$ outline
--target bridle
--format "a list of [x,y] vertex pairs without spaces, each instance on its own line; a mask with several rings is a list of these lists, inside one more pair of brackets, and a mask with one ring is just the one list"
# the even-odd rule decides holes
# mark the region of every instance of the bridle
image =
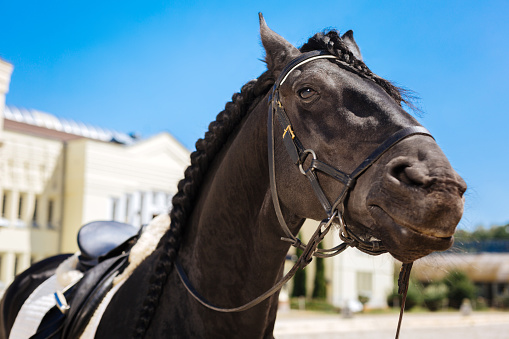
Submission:
[[[232,308],[223,308],[212,305],[194,289],[178,259],[175,264],[181,280],[190,294],[205,307],[220,312],[238,312],[246,310],[258,304],[275,293],[288,281],[293,277],[298,269],[303,268],[311,262],[313,256],[324,258],[334,256],[342,252],[349,247],[355,247],[363,252],[373,255],[378,255],[388,251],[380,240],[364,240],[349,230],[343,218],[344,206],[347,195],[355,184],[356,180],[386,152],[402,140],[413,135],[424,135],[432,137],[430,133],[422,126],[414,126],[403,128],[392,135],[381,144],[350,174],[344,172],[318,159],[315,152],[311,149],[305,148],[293,130],[291,122],[280,100],[279,88],[286,80],[292,71],[306,63],[319,59],[329,59],[352,72],[363,77],[358,71],[335,56],[326,51],[310,51],[302,54],[288,63],[279,76],[272,89],[269,99],[268,122],[268,153],[270,184],[271,194],[277,218],[285,235],[281,240],[289,242],[295,247],[303,251],[290,271],[266,292],[253,300],[241,306]],[[284,131],[282,138],[284,145],[291,160],[301,173],[307,177],[316,196],[325,212],[326,216],[320,223],[310,240],[308,244],[304,244],[290,230],[281,211],[277,189],[275,169],[276,165],[275,154],[274,115]],[[336,199],[331,202],[325,194],[317,178],[318,171],[342,183],[343,188]],[[334,224],[339,224],[340,236],[343,243],[333,248],[320,250],[318,246]],[[403,299],[396,338],[398,339],[411,265],[405,263],[398,282]],[[313,157],[310,161],[306,161],[309,156]],[[310,164],[304,168],[306,162]]]
[[[292,71],[304,64],[317,59],[332,59],[353,71],[348,65],[343,63],[335,56],[325,51],[312,51],[303,54],[293,60],[284,68],[274,86],[270,98],[268,128],[268,147],[270,184],[272,196],[278,220],[286,236],[282,240],[291,242],[293,246],[304,250],[307,246],[294,236],[287,225],[281,211],[277,189],[275,173],[274,136],[273,120],[275,115],[284,132],[282,138],[286,149],[294,165],[298,167],[301,173],[307,177],[315,194],[327,216],[317,228],[321,230],[317,235],[321,241],[336,219],[340,229],[340,236],[344,243],[331,249],[319,249],[314,246],[311,248],[305,261],[310,261],[312,255],[319,257],[329,257],[339,254],[348,247],[356,247],[363,252],[373,255],[377,255],[387,252],[385,246],[379,240],[367,241],[362,239],[349,230],[343,219],[344,203],[349,192],[355,184],[357,179],[387,151],[407,137],[418,134],[432,136],[423,126],[414,126],[403,128],[392,135],[374,150],[352,173],[348,174],[318,159],[315,152],[311,149],[305,148],[293,130],[292,125],[280,100],[279,89]],[[334,201],[330,202],[326,196],[317,178],[317,172],[323,173],[343,184],[343,189]],[[312,158],[308,167],[304,170],[304,163],[311,154]]]

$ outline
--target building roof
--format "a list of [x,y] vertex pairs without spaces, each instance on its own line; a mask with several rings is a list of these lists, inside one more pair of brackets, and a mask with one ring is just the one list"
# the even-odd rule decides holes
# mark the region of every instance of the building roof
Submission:
[[509,253],[481,253],[469,254],[466,253],[462,254],[436,254],[425,257],[415,262],[413,273],[418,280],[425,281],[436,281],[445,277],[447,273],[456,270],[465,272],[470,279],[475,282],[496,282],[498,283],[509,282]]
[[[10,106],[4,108],[3,116],[5,120],[55,131],[55,135],[62,135],[64,134],[78,136],[106,142],[113,142],[121,144],[130,145],[134,143],[137,139],[128,134],[108,129],[98,127],[68,119],[59,118],[51,114],[32,109],[27,109]],[[5,124],[6,128],[9,125]]]

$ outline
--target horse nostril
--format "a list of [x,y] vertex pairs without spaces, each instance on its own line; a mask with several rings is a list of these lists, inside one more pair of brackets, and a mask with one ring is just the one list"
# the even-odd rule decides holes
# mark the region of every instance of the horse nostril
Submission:
[[390,169],[390,175],[395,178],[399,181],[404,183],[407,184],[411,184],[411,180],[408,177],[405,172],[405,169],[409,167],[409,165],[403,164],[401,164]]
[[430,184],[430,178],[425,174],[427,173],[423,167],[418,164],[413,164],[407,161],[400,161],[393,163],[389,170],[390,175],[399,181],[407,185],[416,186],[426,186]]

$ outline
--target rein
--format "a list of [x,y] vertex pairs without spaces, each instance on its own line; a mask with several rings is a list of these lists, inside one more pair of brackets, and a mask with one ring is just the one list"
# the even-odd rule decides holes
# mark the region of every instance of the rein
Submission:
[[[357,247],[360,251],[373,255],[378,255],[388,251],[380,240],[365,241],[349,230],[343,218],[344,204],[346,197],[355,184],[356,180],[387,151],[404,139],[412,135],[426,135],[432,137],[430,133],[422,126],[414,126],[403,128],[392,135],[374,150],[352,173],[348,174],[318,159],[315,152],[311,149],[306,149],[294,132],[289,118],[285,111],[279,95],[279,89],[292,71],[306,63],[319,59],[330,59],[351,71],[362,76],[358,71],[326,51],[312,51],[303,54],[293,60],[284,68],[274,85],[269,98],[268,123],[268,153],[270,184],[270,188],[275,211],[281,227],[286,236],[281,239],[302,250],[302,254],[288,273],[266,292],[244,305],[232,308],[225,308],[212,305],[194,288],[178,259],[175,263],[180,279],[188,292],[202,305],[212,310],[225,313],[238,312],[249,309],[265,300],[278,291],[294,276],[298,269],[306,267],[312,260],[313,256],[324,258],[334,256],[341,253],[348,247]],[[276,186],[274,143],[274,115],[284,131],[282,138],[286,149],[292,161],[302,174],[307,177],[316,196],[323,208],[327,217],[321,221],[307,245],[303,243],[290,231],[281,210]],[[332,202],[327,198],[317,178],[317,171],[321,172],[342,183],[344,187],[336,199]],[[402,304],[396,337],[398,339],[408,286],[409,276],[412,264],[404,264],[398,281],[399,287],[399,293],[403,295]],[[319,244],[330,230],[333,224],[339,225],[339,235],[343,243],[330,249],[318,249]],[[310,155],[312,158],[308,167],[304,169],[304,164]]]

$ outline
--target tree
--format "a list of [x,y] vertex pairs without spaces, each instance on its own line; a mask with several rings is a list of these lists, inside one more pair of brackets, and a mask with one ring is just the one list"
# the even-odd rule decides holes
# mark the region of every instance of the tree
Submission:
[[[326,287],[325,274],[324,259],[317,257],[316,260],[316,269],[312,297],[316,299],[326,299]],[[321,242],[318,246],[319,250],[323,248]]]
[[509,252],[509,224],[502,226],[494,226],[487,228],[479,225],[474,231],[458,230],[455,234],[455,244],[454,246],[456,251],[459,249],[465,252]]
[[[293,278],[293,282],[294,282],[291,296],[293,297],[297,297],[306,296],[306,271],[303,269],[298,269]],[[297,247],[296,253],[299,258],[302,255],[303,251],[298,248]],[[299,237],[300,239],[300,235],[299,233]]]
[[501,226],[494,226],[487,228],[481,225],[477,227],[474,231],[461,230],[457,230],[455,234],[455,239],[460,242],[465,242],[495,240],[509,240],[509,224]]
[[475,296],[476,292],[476,288],[472,281],[468,277],[465,272],[457,271],[451,271],[444,279],[444,284],[448,287],[448,291],[447,296],[449,300],[449,306],[454,308],[459,309],[464,299],[473,300]]

